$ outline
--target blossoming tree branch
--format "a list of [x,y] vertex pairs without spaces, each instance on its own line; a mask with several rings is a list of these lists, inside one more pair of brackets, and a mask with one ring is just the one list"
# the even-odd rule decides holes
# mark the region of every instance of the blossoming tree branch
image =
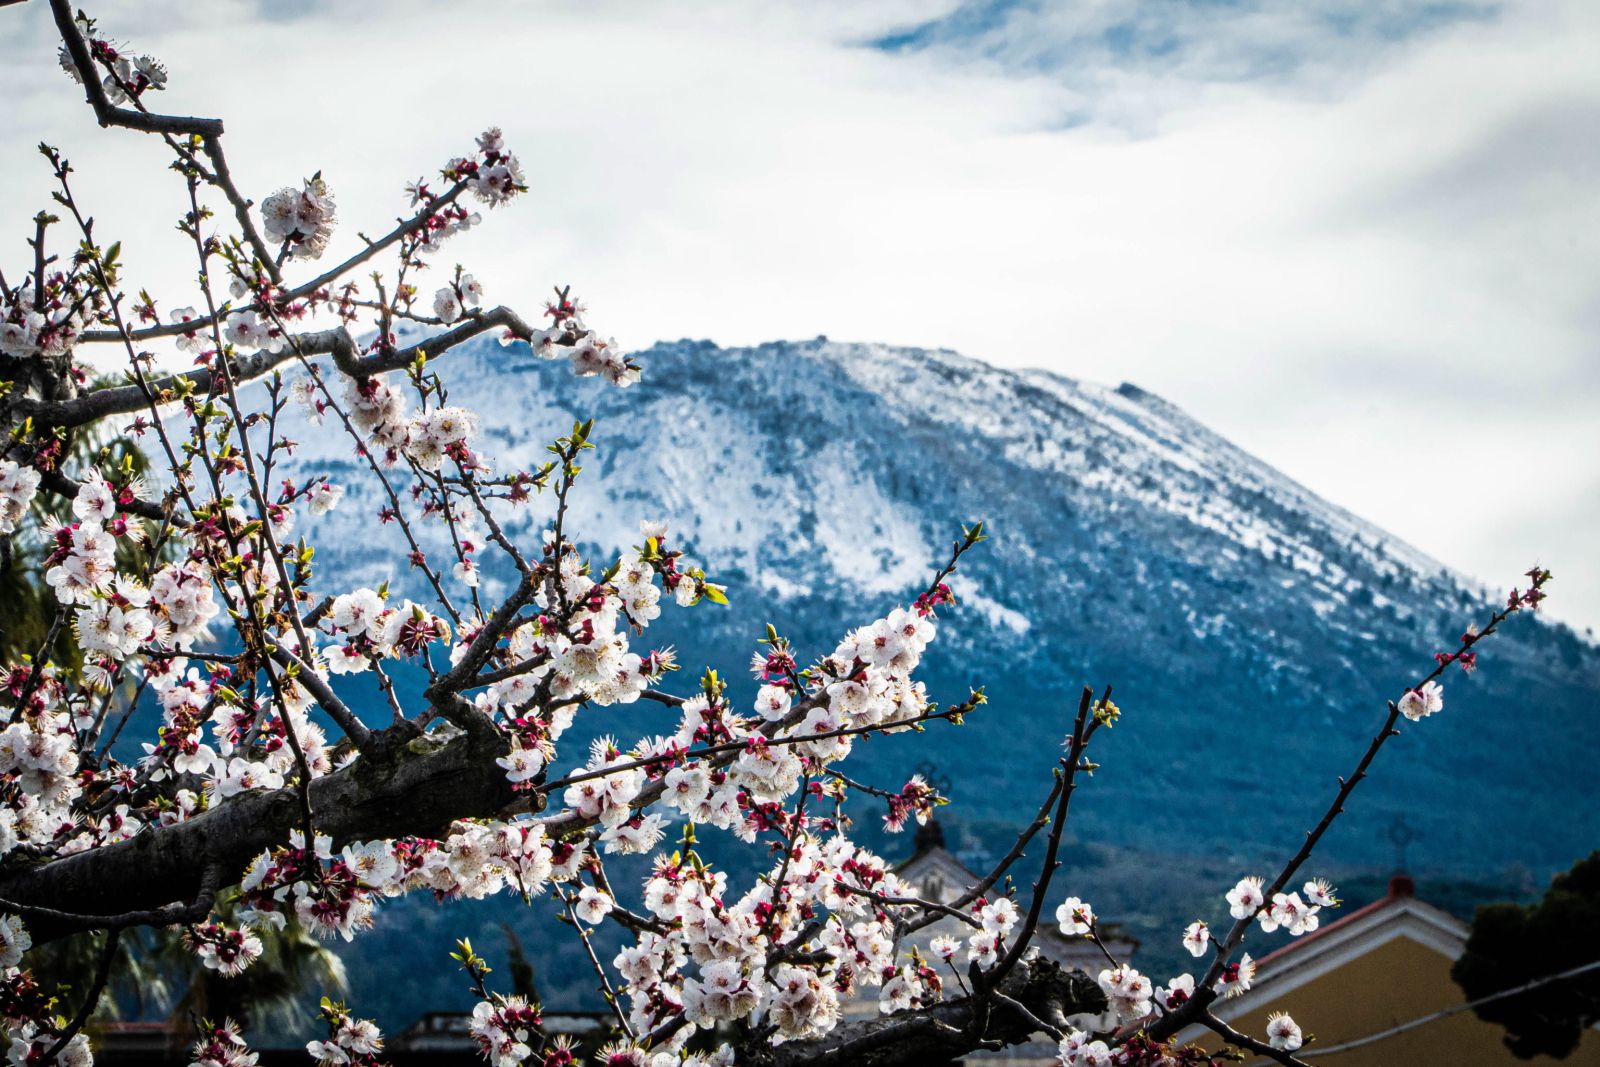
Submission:
[[[1304,934],[1337,902],[1331,887],[1300,872],[1398,724],[1440,712],[1445,668],[1474,666],[1474,645],[1543,596],[1544,570],[1389,705],[1370,745],[1290,862],[1271,879],[1245,878],[1228,895],[1232,928],[1173,931],[1200,962],[1161,987],[1109,953],[1098,975],[1064,971],[1030,944],[1043,921],[1102,946],[1094,910],[1055,879],[1059,842],[1096,735],[1120,716],[1107,688],[1063,709],[1064,754],[1038,770],[1041,806],[1010,852],[953,902],[924,900],[884,860],[847,839],[839,807],[853,794],[883,802],[891,831],[943,802],[919,777],[897,788],[858,784],[841,769],[860,735],[958,726],[984,704],[979,692],[940,706],[914,677],[953,598],[946,580],[984,537],[981,524],[965,530],[919,597],[878,619],[845,624],[834,649],[798,649],[772,628],[745,650],[761,683],[754,707],[736,707],[714,666],[673,687],[674,654],[638,644],[661,612],[726,602],[723,588],[686,563],[667,522],[641,515],[639,546],[619,559],[585,559],[567,510],[592,444],[587,423],[552,442],[539,470],[501,470],[474,448],[478,416],[449,402],[443,357],[484,333],[625,388],[644,370],[594,329],[567,288],[535,319],[486,302],[475,275],[429,267],[440,250],[526,191],[520,163],[495,129],[408,192],[407,217],[337,265],[323,262],[339,219],[331,184],[320,174],[254,200],[240,190],[224,156],[222,121],[152,112],[169,74],[60,0],[51,0],[65,74],[79,82],[100,124],[161,140],[189,203],[176,229],[194,256],[197,286],[174,299],[131,288],[117,243],[105,244],[60,152],[40,146],[56,183],[53,206],[33,219],[29,261],[0,276],[0,563],[24,566],[12,542],[33,529],[55,610],[42,645],[6,665],[0,703],[0,1004],[19,1065],[87,1067],[93,1054],[83,1028],[103,992],[124,930],[177,925],[203,965],[231,976],[253,965],[263,929],[293,923],[323,936],[359,937],[386,899],[425,889],[442,899],[552,895],[587,951],[616,1020],[606,1065],[915,1064],[1049,1036],[1066,1065],[1212,1063],[1210,1055],[1172,1039],[1197,1022],[1238,1048],[1288,1064],[1307,1036],[1285,1015],[1257,1036],[1234,1032],[1210,1007],[1251,984],[1250,927]],[[340,507],[346,489],[318,475],[299,484],[282,476],[298,418],[341,432],[381,497],[380,526],[426,602],[350,585],[294,533],[298,517]],[[572,1049],[542,1032],[539,1006],[492,989],[483,962],[465,943],[456,958],[480,998],[471,1029],[493,1067],[573,1063]],[[65,1000],[17,967],[27,947],[84,931],[107,932],[94,983]],[[572,751],[561,742],[576,721],[640,699],[664,704],[671,732]],[[323,1064],[381,1063],[382,1034],[343,1005],[324,1004],[328,1036],[308,1048]],[[717,830],[772,847],[772,868],[742,887],[696,852],[697,837]],[[230,1021],[205,1021],[195,1063],[249,1067],[256,1059]],[[149,479],[77,445],[131,435],[157,463]],[[365,723],[329,685],[334,674],[374,687],[390,721]],[[131,764],[111,752],[126,723],[160,716],[154,739]],[[608,857],[657,852],[642,887],[613,882]],[[536,508],[543,534],[532,544],[508,537],[503,520],[514,508]],[[947,918],[965,934],[933,938],[930,955],[901,951],[905,936]],[[631,940],[613,960],[598,958],[588,930],[614,921]],[[840,998],[876,990],[879,1018],[842,1023]],[[121,366],[122,383],[87,387],[90,346]],[[420,701],[406,699],[389,674],[403,660],[427,675]],[[488,560],[516,576],[504,598],[490,598],[479,574]],[[35,503],[70,500],[70,522],[43,521]],[[175,352],[192,370],[158,370]],[[230,899],[237,926],[215,914]],[[1008,888],[1029,870],[1031,891]]]

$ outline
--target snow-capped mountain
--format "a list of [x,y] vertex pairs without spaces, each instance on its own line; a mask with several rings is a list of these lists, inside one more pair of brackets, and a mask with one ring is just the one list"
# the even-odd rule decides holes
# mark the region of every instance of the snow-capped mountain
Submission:
[[[739,678],[768,620],[813,656],[829,651],[842,633],[917,595],[965,524],[982,519],[993,538],[972,553],[953,583],[962,605],[946,611],[922,673],[942,704],[984,685],[991,702],[963,727],[872,741],[851,758],[857,772],[897,786],[924,760],[952,779],[958,812],[1022,822],[1044,792],[1080,686],[1113,684],[1125,716],[1101,745],[1100,770],[1074,800],[1075,832],[1172,852],[1252,855],[1295,848],[1398,694],[1487,607],[1486,592],[1380,529],[1322,500],[1157,397],[1127,383],[1113,389],[1037,371],[1004,371],[949,352],[817,341],[736,349],[685,340],[643,351],[644,381],[620,390],[486,340],[439,362],[452,401],[482,413],[481,448],[501,470],[536,468],[550,439],[593,416],[597,446],[575,492],[567,528],[607,556],[638,541],[638,520],[661,518],[715,580],[728,582],[733,607],[669,608],[647,639],[677,644],[686,669],[674,689],[687,692],[703,665]],[[1477,674],[1447,676],[1445,710],[1390,743],[1328,846],[1342,860],[1382,862],[1389,850],[1377,833],[1401,811],[1424,835],[1413,856],[1466,874],[1507,865],[1564,866],[1593,847],[1597,794],[1590,758],[1600,740],[1600,652],[1561,626],[1519,617],[1483,647]],[[351,486],[341,509],[311,523],[320,565],[344,587],[392,579],[420,600],[395,528],[375,522],[381,499],[343,440],[328,427],[307,431],[296,466]],[[662,709],[594,709],[580,722],[627,739],[663,729]],[[548,499],[507,515],[507,532],[532,545],[552,515]]]

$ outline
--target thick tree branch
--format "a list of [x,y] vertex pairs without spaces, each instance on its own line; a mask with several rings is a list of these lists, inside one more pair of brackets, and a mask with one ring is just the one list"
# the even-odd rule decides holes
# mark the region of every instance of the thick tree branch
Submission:
[[[361,356],[350,333],[342,327],[297,335],[278,352],[260,351],[236,358],[231,369],[234,382],[247,383],[302,355],[331,354],[340,370],[353,377],[363,377],[409,367],[420,355],[425,360],[434,359],[466,341],[496,327],[504,327],[523,340],[531,339],[532,329],[510,308],[500,307],[475,316],[454,329],[405,348],[369,356]],[[20,399],[13,406],[19,416],[31,416],[40,428],[80,426],[108,416],[144,410],[149,404],[144,390],[136,384],[94,391],[70,400],[54,402]],[[221,377],[208,367],[196,371],[164,377],[148,385],[161,403],[172,402],[188,386],[196,396],[208,396],[222,387]]]
[[[944,1063],[978,1049],[992,1050],[1029,1041],[1035,1033],[1067,1030],[1070,1015],[1103,1013],[1108,1002],[1096,983],[1081,971],[1064,971],[1058,963],[1040,958],[1021,965],[1010,974],[997,991],[1004,995],[979,1003],[966,996],[888,1016],[841,1025],[824,1037],[788,1042],[775,1047],[753,1047],[743,1050],[751,1067],[919,1067],[926,1064]],[[1007,1001],[1021,1006],[1020,1012]]]
[[[232,883],[261,851],[284,844],[300,820],[294,788],[244,793],[186,822],[149,829],[134,838],[0,875],[0,897],[26,918],[36,943],[43,943],[87,927],[84,918],[102,926],[129,917],[136,924],[145,918],[137,909],[157,909],[197,897],[208,866],[217,866],[223,884]],[[494,762],[509,746],[489,724],[472,723],[466,733],[433,750],[425,737],[394,748],[390,762],[359,759],[352,765],[311,782],[311,796],[318,814],[317,832],[332,836],[336,847],[354,841],[419,836],[444,837],[454,819],[491,817],[518,797]],[[163,925],[179,920],[160,914],[150,920]],[[50,914],[55,908],[70,914],[63,918]]]

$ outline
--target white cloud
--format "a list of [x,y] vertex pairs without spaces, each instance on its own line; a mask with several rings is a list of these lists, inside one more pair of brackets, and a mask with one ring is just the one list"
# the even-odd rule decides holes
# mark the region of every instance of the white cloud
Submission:
[[[1600,158],[1589,135],[1600,107],[1600,12],[1585,3],[1531,0],[1495,18],[1437,27],[1312,94],[1271,81],[1207,80],[1184,71],[1120,69],[1101,79],[1095,122],[1058,128],[1085,93],[1046,70],[883,53],[857,42],[946,13],[952,4],[627,4],[149,5],[120,0],[97,10],[112,33],[164,59],[174,72],[163,108],[224,116],[235,174],[258,197],[320,168],[340,196],[343,249],[403,211],[400,189],[498,122],[527,165],[532,194],[441,255],[486,279],[491,300],[531,306],[552,283],[573,281],[599,325],[631,347],[688,335],[733,344],[815,336],[951,347],[986,360],[1108,382],[1129,380],[1165,396],[1320,493],[1490,584],[1508,584],[1536,557],[1556,571],[1554,615],[1600,625],[1600,568],[1589,533],[1600,519],[1600,376],[1595,337],[1600,250]],[[134,281],[171,292],[193,271],[170,227],[184,203],[153,138],[98,129],[55,63],[45,6],[0,8],[0,154],[0,233],[11,235],[0,267],[21,270],[25,221],[47,201],[47,174],[27,163],[32,144],[47,137],[70,153],[102,234],[121,236]]]

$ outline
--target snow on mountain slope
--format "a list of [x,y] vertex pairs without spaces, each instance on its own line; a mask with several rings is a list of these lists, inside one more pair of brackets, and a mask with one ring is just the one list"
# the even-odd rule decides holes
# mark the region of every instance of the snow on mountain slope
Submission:
[[[944,703],[985,684],[993,703],[966,728],[873,742],[855,759],[890,780],[931,757],[956,780],[956,800],[971,812],[1012,819],[1028,807],[1079,685],[1114,683],[1128,715],[1107,742],[1104,771],[1086,796],[1079,830],[1175,851],[1205,852],[1222,840],[1247,851],[1292,845],[1332,776],[1346,772],[1383,709],[1484,607],[1482,590],[1374,526],[1326,502],[1134,385],[1108,388],[1037,371],[1007,372],[949,352],[817,341],[732,350],[687,340],[643,351],[644,381],[621,391],[489,341],[454,353],[439,364],[455,401],[483,414],[482,448],[502,471],[539,465],[547,442],[578,419],[597,418],[594,454],[573,498],[568,528],[607,555],[636,541],[640,518],[663,518],[709,572],[729,582],[733,608],[672,613],[662,622],[692,670],[704,662],[735,676],[769,620],[814,653],[828,650],[843,631],[912,598],[938,565],[960,523],[984,519],[993,535],[956,577],[963,605],[947,614],[925,674]],[[1486,649],[1476,677],[1449,677],[1447,712],[1408,732],[1332,844],[1353,861],[1383,850],[1374,833],[1401,810],[1428,834],[1433,863],[1489,871],[1512,861],[1564,865],[1594,843],[1569,813],[1596,810],[1596,791],[1581,754],[1600,745],[1600,654],[1563,628],[1521,619]],[[395,530],[372,522],[381,501],[336,433],[306,435],[298,466],[352,486],[341,510],[312,523],[320,559],[373,584],[391,577],[420,599]],[[551,515],[548,500],[506,516],[508,533],[531,542]],[[597,730],[632,730],[625,714],[595,721]],[[1462,804],[1461,782],[1471,781],[1476,802]]]
[[[1067,475],[1084,485],[1178,515],[1271,557],[1276,551],[1291,551],[1302,569],[1317,574],[1324,561],[1293,526],[1277,522],[1238,501],[1239,494],[1262,494],[1305,524],[1314,524],[1343,540],[1376,546],[1390,539],[1379,528],[1331,505],[1214,434],[1175,407],[1127,382],[1115,389],[1071,380],[1043,370],[1004,371],[945,350],[929,352],[878,345],[846,346],[821,346],[817,357],[836,363],[862,386],[888,398],[906,417],[931,419],[1002,444],[1006,458],[1028,467]],[[1398,573],[1397,564],[1428,575],[1443,571],[1439,563],[1401,543],[1391,558],[1363,552],[1380,573]]]
[[[1240,549],[1289,561],[1336,602],[1359,580],[1316,545],[1330,539],[1353,551],[1379,577],[1443,578],[1443,566],[1314,495],[1210,432],[1173,406],[1129,384],[1115,390],[1038,371],[1006,372],[949,352],[812,342],[792,349],[816,371],[837,373],[884,403],[894,422],[929,424],[981,440],[1011,464],[1067,480],[1105,500],[1165,513],[1226,537]],[[600,492],[579,495],[577,527],[611,550],[630,544],[645,502],[685,523],[708,563],[744,569],[780,595],[811,588],[785,572],[783,561],[816,549],[824,554],[835,576],[872,593],[908,590],[933,565],[935,552],[916,511],[883,494],[874,475],[874,451],[894,443],[872,435],[787,444],[760,423],[760,411],[707,410],[685,393],[653,395],[653,382],[616,398],[594,398],[633,423],[652,422],[647,462],[620,464],[603,455],[606,477]],[[456,394],[481,392],[490,453],[506,468],[538,464],[546,442],[569,424],[571,391],[542,373],[540,389],[500,392],[504,361],[482,348],[483,356],[449,371]],[[808,469],[757,461],[757,451],[806,454]],[[630,426],[602,425],[602,441],[621,433],[623,449],[644,438]],[[335,438],[327,459],[343,459],[347,452]],[[646,413],[626,409],[628,400],[643,395]],[[517,376],[538,370],[524,362],[508,368]],[[599,392],[598,382],[583,382],[575,389]],[[725,365],[741,358],[730,351],[721,357]]]

